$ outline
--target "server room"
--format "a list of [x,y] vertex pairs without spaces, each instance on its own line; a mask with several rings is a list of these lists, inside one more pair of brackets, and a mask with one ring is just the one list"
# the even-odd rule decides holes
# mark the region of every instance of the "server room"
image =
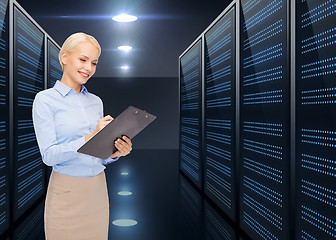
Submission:
[[[336,0],[207,0],[114,0],[79,1],[37,0],[0,0],[0,22],[1,26],[0,54],[0,240],[263,240],[336,240],[336,106],[336,49]],[[118,116],[130,106],[157,117],[134,136],[117,141],[115,150],[107,159],[76,151],[85,143],[98,138],[105,125],[118,122]],[[86,38],[67,50],[65,40],[75,33],[85,33]],[[56,112],[42,107],[48,105],[52,109],[70,109],[61,122],[56,122]],[[57,130],[70,123],[83,123],[63,132],[68,138],[61,138]],[[42,105],[37,101],[48,94],[53,97]],[[99,97],[101,101],[86,100]]]

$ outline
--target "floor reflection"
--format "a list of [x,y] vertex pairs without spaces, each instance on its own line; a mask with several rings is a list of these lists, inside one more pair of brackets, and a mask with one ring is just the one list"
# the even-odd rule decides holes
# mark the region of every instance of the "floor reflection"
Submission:
[[44,212],[44,202],[43,202],[38,205],[28,217],[16,228],[12,235],[12,239],[19,240],[43,240],[45,239],[44,234],[44,218],[43,220]]
[[[130,155],[109,166],[106,170],[106,176],[110,200],[110,217],[109,240],[235,240],[242,239],[238,235],[224,219],[222,214],[210,203],[200,193],[184,176],[179,174],[178,167],[178,150],[134,150]],[[44,240],[43,220],[44,202],[42,202],[15,230],[7,240]],[[111,223],[118,219],[132,219],[138,221],[136,225],[128,227],[116,226]],[[132,195],[118,195],[122,191],[130,191]],[[121,175],[125,171],[129,175]]]
[[233,229],[221,216],[211,205],[207,200],[205,200],[192,184],[190,184],[186,178],[181,174],[179,183],[180,191],[180,226],[179,226],[181,233],[179,239],[189,240],[193,239],[198,240],[237,240],[237,235]]

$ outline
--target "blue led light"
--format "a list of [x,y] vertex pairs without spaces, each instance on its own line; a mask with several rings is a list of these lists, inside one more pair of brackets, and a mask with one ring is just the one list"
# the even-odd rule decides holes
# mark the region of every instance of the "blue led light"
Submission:
[[206,95],[208,96],[212,94],[216,94],[231,90],[231,81],[225,81],[227,82],[223,82],[219,84],[215,85],[211,87],[208,87],[206,91]]
[[0,139],[0,150],[4,150],[6,147],[6,139]]
[[314,226],[326,233],[334,238],[336,238],[336,230],[335,225],[336,227],[336,222],[313,210],[303,205],[302,204],[302,209],[301,214],[302,212],[301,218],[309,223]]
[[243,78],[244,86],[249,86],[251,85],[263,83],[276,80],[283,79],[283,75],[282,66],[280,66],[273,68],[269,69],[249,75],[244,76]]
[[209,70],[215,67],[220,64],[224,63],[227,60],[231,59],[231,52],[232,50],[230,49],[225,52],[221,54],[214,59],[209,61],[210,62],[207,62],[206,66],[206,70]]
[[217,156],[218,157],[225,159],[229,161],[231,161],[231,152],[224,149],[213,146],[209,144],[207,144],[206,147],[206,151],[212,154]]
[[199,126],[199,119],[197,118],[192,118],[182,117],[181,119],[181,123],[183,124],[187,124],[197,126]]
[[190,90],[199,86],[199,85],[198,81],[193,81],[195,82],[192,82],[183,86],[182,87],[182,92],[185,92]]
[[[244,121],[243,130],[245,132],[250,132],[259,134],[263,134],[268,135],[280,137],[282,136],[282,128],[282,124],[265,123],[257,122],[252,122]],[[273,128],[275,127],[279,127],[280,126],[281,128]],[[265,127],[267,126],[273,126],[271,127]]]
[[332,2],[334,2],[334,0],[329,0],[314,8],[302,15],[302,17],[301,24],[302,22],[301,28],[304,28],[313,24],[319,21],[336,13],[336,4]]
[[186,145],[182,143],[181,145],[181,149],[185,152],[197,159],[199,159],[199,153],[198,151],[193,149],[188,146],[186,146]]
[[18,74],[26,78],[28,78],[36,82],[43,83],[43,76],[31,70],[26,68],[19,65],[18,66]]
[[231,19],[227,19],[223,24],[214,31],[211,33],[207,34],[206,39],[208,45],[219,36],[231,27],[232,24]]
[[209,127],[218,128],[227,129],[231,129],[231,120],[227,120],[213,119],[206,119],[206,126]]
[[188,101],[199,98],[199,92],[197,91],[193,92],[191,92],[182,96],[181,95],[181,99],[182,103],[184,101]]
[[267,240],[271,240],[269,239],[275,240],[279,240],[279,238],[278,238],[274,235],[257,221],[254,218],[249,215],[244,211],[244,215],[243,218],[245,223],[249,226],[260,236],[264,239]]
[[245,69],[250,67],[255,66],[261,63],[266,62],[267,62],[278,57],[282,56],[283,52],[283,48],[282,43],[280,43],[276,45],[261,51],[257,53],[252,56],[243,59],[243,68]]
[[309,234],[303,230],[300,232],[302,233],[301,238],[305,240],[318,240],[318,239]]
[[[328,147],[332,147],[335,148],[336,146],[336,144],[330,143],[325,142],[327,141],[331,141],[335,142],[336,140],[336,133],[332,131],[319,130],[315,129],[302,129],[302,131],[301,138],[302,136],[301,142],[308,143],[316,145],[320,145]],[[316,135],[318,134],[326,134],[333,135],[332,137],[322,136]],[[303,139],[304,138],[313,139],[317,139],[315,140],[316,141]],[[304,133],[310,133],[310,135],[306,134]]]
[[206,160],[206,164],[210,166],[228,177],[231,177],[232,175],[232,173],[231,168],[225,165],[221,162],[217,160],[213,159],[209,157],[207,157]]
[[189,61],[196,57],[197,57],[198,53],[199,55],[199,50],[197,48],[193,48],[195,49],[189,51],[188,54],[187,54],[181,58],[181,63],[182,65],[186,65]]
[[199,103],[197,102],[193,103],[185,103],[181,104],[181,110],[195,110],[199,108]]
[[[225,190],[230,193],[232,192],[231,189],[231,184],[225,180],[221,177],[214,173],[208,169],[206,171],[206,176],[214,182],[218,184],[219,186]],[[224,194],[224,193],[222,190],[221,192]]]
[[249,0],[251,1],[247,1],[243,3],[242,2],[243,11],[245,14],[251,10],[261,2],[261,0]]
[[199,70],[197,69],[192,72],[183,77],[184,82],[186,82],[198,77],[199,75]]
[[181,156],[181,158],[187,162],[188,162],[189,165],[197,169],[199,169],[199,162],[198,162],[190,157],[184,153],[182,153]]
[[336,207],[336,192],[327,188],[321,186],[308,181],[301,179],[302,183],[301,188],[305,190],[301,190],[302,192],[303,193],[315,199],[320,201],[325,204],[329,205],[333,207]]
[[302,160],[302,167],[316,172],[331,176],[336,177],[336,160],[332,160],[320,157],[304,154],[303,152],[301,162]]
[[243,201],[244,203],[245,204],[252,209],[262,217],[273,224],[276,227],[281,230],[282,230],[282,225],[283,225],[281,217],[268,208],[266,207],[255,199],[244,193]]
[[39,154],[39,147],[37,146],[33,146],[35,147],[28,148],[24,150],[18,152],[18,160],[19,162],[25,159],[26,158],[33,156],[36,154]]
[[251,36],[248,39],[244,40],[244,46],[243,50],[246,50],[250,48],[251,47],[263,42],[272,37],[282,32],[283,25],[282,24],[282,19],[280,19],[280,20],[268,26],[262,30]]
[[333,28],[326,31],[322,32],[318,34],[303,40],[302,42],[301,51],[302,49],[301,54],[304,54],[318,49],[327,47],[336,43],[335,39],[336,35],[335,30],[336,32],[336,28]]
[[231,97],[226,97],[224,98],[220,98],[209,100],[206,101],[206,107],[209,108],[214,108],[230,106],[231,104]]
[[188,165],[184,162],[181,162],[181,168],[185,170],[186,172],[187,173],[194,179],[197,181],[199,181],[199,174],[195,171]]
[[[255,141],[247,139],[243,139],[243,143],[244,149],[246,149],[257,153],[271,157],[282,160],[282,147],[278,146]],[[275,150],[273,149],[278,149],[276,150]],[[277,150],[279,150],[281,151],[277,151]]]
[[231,70],[232,66],[230,65],[227,66],[216,71],[212,73],[207,75],[206,77],[206,81],[207,83],[218,80],[219,79],[221,79],[225,77],[226,76],[230,75],[232,72],[232,68]]
[[231,33],[228,33],[226,37],[225,37],[215,44],[209,48],[207,54],[210,55],[214,54],[216,52],[221,49],[232,41],[232,38]]
[[268,200],[272,203],[278,205],[276,206],[282,207],[282,202],[283,202],[282,198],[282,194],[278,193],[273,190],[254,180],[246,176],[244,176],[243,183],[244,186],[248,188],[255,193],[259,195],[263,198]]
[[254,172],[273,180],[277,182],[282,183],[282,176],[283,172],[281,170],[274,168],[271,167],[256,161],[252,160],[248,158],[244,157],[244,167]]
[[6,105],[7,101],[7,96],[3,94],[0,94],[0,105]]
[[[184,75],[190,70],[196,67],[197,67],[198,63],[199,65],[199,60],[198,58],[196,59],[192,62],[186,66],[184,66],[182,70],[183,70]],[[186,81],[187,81],[185,78],[183,79]]]
[[181,129],[182,132],[185,133],[193,135],[197,137],[198,137],[199,133],[199,130],[197,129],[192,128],[184,126],[182,126]]
[[31,57],[31,56],[20,49],[18,49],[18,59],[19,59],[27,63],[33,67],[39,69],[39,70],[43,70],[43,67],[41,62],[37,59],[33,57]]
[[[231,235],[223,226],[214,216],[207,208],[206,213],[207,219],[208,219],[210,223],[207,223],[207,229],[211,231],[213,236],[218,236],[218,232],[221,234],[220,239],[232,239],[232,237]],[[213,230],[211,226],[211,225],[215,227],[216,229],[216,231]]]
[[181,137],[181,141],[182,141],[191,145],[197,148],[199,147],[199,141],[196,140],[192,138],[182,135]]
[[218,199],[229,208],[233,207],[230,205],[232,205],[231,203],[231,199],[226,196],[220,191],[211,184],[212,183],[207,182],[206,185],[206,189],[211,192],[211,193],[217,197],[217,199]]
[[310,63],[308,64],[302,65],[301,76],[302,79],[312,78],[326,75],[333,74],[335,73],[336,61],[336,57],[331,57],[333,58],[329,58]]
[[[336,88],[326,88],[324,89],[317,89],[305,91],[302,91],[302,95],[314,94],[316,94],[315,95],[306,96],[302,96],[301,98],[303,101],[301,103],[302,105],[313,104],[328,104],[335,103],[336,101],[336,100],[329,99],[331,100],[322,100],[322,99],[319,101],[305,101],[304,100],[309,99],[329,98],[333,98],[336,97],[336,94],[329,92],[336,91]],[[320,93],[318,94],[317,94],[314,93]]]
[[282,0],[274,0],[261,10],[258,12],[254,14],[248,19],[246,20],[243,28],[245,32],[256,26],[263,21],[274,14],[282,8]]
[[231,137],[230,135],[226,135],[222,133],[218,133],[209,131],[206,134],[206,138],[207,140],[211,140],[216,142],[223,143],[229,145],[231,145]]
[[245,94],[243,96],[243,103],[244,105],[257,104],[264,104],[277,103],[282,102],[282,99],[283,95],[279,93],[282,93],[282,90],[273,90],[275,91],[259,92],[261,93]]
[[7,127],[6,121],[0,121],[0,132],[6,132],[7,130],[6,131]]

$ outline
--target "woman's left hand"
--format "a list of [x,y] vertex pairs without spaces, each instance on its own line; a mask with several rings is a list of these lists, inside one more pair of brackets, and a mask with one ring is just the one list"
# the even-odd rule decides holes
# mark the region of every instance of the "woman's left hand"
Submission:
[[124,136],[123,135],[122,139],[117,139],[119,140],[115,141],[115,146],[117,149],[117,151],[111,155],[111,158],[119,157],[128,155],[131,151],[132,149],[132,145],[131,141],[128,137]]

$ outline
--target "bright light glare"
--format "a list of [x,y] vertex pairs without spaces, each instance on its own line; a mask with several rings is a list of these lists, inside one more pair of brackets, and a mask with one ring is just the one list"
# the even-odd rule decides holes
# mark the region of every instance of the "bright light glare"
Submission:
[[135,16],[125,14],[122,14],[115,16],[112,18],[114,21],[121,22],[132,22],[137,20],[138,18]]
[[121,175],[128,175],[128,172],[122,172]]
[[119,67],[124,70],[130,69],[129,68],[129,66],[125,66],[127,65]]
[[122,191],[118,192],[118,195],[123,196],[127,196],[132,195],[132,192],[126,191]]
[[130,219],[119,219],[112,222],[112,223],[117,226],[127,227],[136,225],[137,223],[137,221]]
[[118,49],[121,50],[125,51],[126,52],[130,51],[132,48],[131,46],[119,46]]

